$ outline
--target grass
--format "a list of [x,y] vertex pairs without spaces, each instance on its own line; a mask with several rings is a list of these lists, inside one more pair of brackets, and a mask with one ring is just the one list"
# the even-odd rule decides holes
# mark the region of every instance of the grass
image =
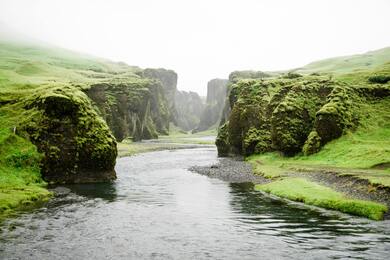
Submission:
[[165,135],[159,136],[159,140],[162,142],[166,143],[187,144],[213,145],[215,144],[215,141],[213,137],[217,135],[217,129],[210,129],[205,131],[194,133],[189,133],[181,131],[174,131],[169,133],[169,135]]
[[141,153],[156,151],[177,149],[183,147],[182,145],[173,144],[161,143],[156,143],[136,142],[132,142],[127,141],[123,142],[117,143],[118,153],[118,157],[122,157],[131,156]]
[[4,113],[4,107],[0,107],[0,112],[0,142],[0,218],[12,213],[17,209],[22,209],[47,200],[52,194],[45,189],[46,183],[42,180],[39,167],[40,155],[37,151],[36,147],[27,140],[14,134],[12,129],[18,119],[13,113]]
[[276,181],[266,184],[256,185],[255,189],[259,191],[263,191],[280,197],[299,202],[328,209],[336,210],[354,215],[366,217],[375,220],[382,220],[384,213],[388,210],[386,206],[381,204],[369,201],[350,199],[345,196],[341,193],[335,191],[329,188],[307,180],[302,178],[286,178],[281,180]]
[[170,135],[162,136],[152,142],[133,142],[129,140],[125,140],[117,144],[119,157],[131,156],[136,154],[155,151],[177,149],[190,147],[192,145],[213,145],[215,140],[202,140],[201,137],[208,137],[216,135],[216,129],[212,129],[194,134],[188,133],[181,131],[173,131]]
[[134,80],[140,77],[136,73],[140,71],[140,68],[131,66],[120,62],[115,62],[59,48],[41,45],[34,43],[23,43],[4,40],[0,40],[0,89],[13,88],[17,85],[24,85],[28,84],[31,89],[42,84],[51,83],[58,83],[73,84],[81,87],[86,87],[92,83],[107,82],[124,82],[130,79]]
[[303,67],[296,70],[297,72],[302,73],[314,73],[312,72],[330,73],[343,74],[353,72],[357,72],[375,68],[376,67],[382,65],[390,60],[390,47],[385,48],[361,54],[346,56],[331,58],[313,62]]

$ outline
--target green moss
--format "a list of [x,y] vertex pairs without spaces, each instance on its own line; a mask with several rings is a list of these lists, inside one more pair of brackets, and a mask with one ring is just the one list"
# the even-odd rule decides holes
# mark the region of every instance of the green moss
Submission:
[[310,155],[316,153],[320,150],[321,146],[321,138],[316,131],[312,131],[309,135],[302,149],[303,154],[306,155]]
[[376,220],[382,220],[385,212],[388,210],[386,206],[375,202],[352,199],[348,198],[341,193],[335,191],[329,188],[309,181],[301,178],[288,178],[276,181],[266,184],[260,185],[256,185],[255,189],[267,192],[280,197],[295,201],[328,209],[338,210],[342,212],[365,217]]
[[390,81],[390,75],[372,75],[374,76],[370,76],[368,79],[369,82],[374,83],[385,84]]
[[291,79],[279,78],[281,79],[257,80],[242,79],[231,85],[230,95],[229,99],[232,103],[232,108],[227,125],[227,139],[225,143],[229,143],[232,152],[246,155],[274,150],[278,150],[288,155],[293,155],[301,151],[304,144],[310,132],[312,131],[317,111],[326,103],[326,97],[339,83],[327,79],[323,77],[295,77]]
[[221,126],[218,130],[218,133],[215,144],[216,144],[218,151],[218,155],[221,156],[228,156],[230,152],[230,145],[228,139],[228,132],[227,125],[225,122],[225,124]]
[[244,154],[249,155],[255,153],[263,153],[269,151],[271,146],[271,137],[269,131],[265,130],[260,130],[253,127],[251,127],[247,132],[244,138],[243,145]]
[[315,128],[318,134],[321,139],[322,145],[341,136],[346,129],[349,129],[356,125],[358,120],[355,111],[354,105],[356,105],[359,100],[354,90],[346,86],[339,86],[334,88],[330,94],[327,98],[327,102],[316,114]]
[[0,123],[2,127],[0,130],[0,219],[6,215],[11,214],[14,210],[21,209],[40,203],[48,199],[52,195],[44,188],[46,184],[42,179],[40,174],[39,165],[42,155],[38,153],[37,148],[27,140],[18,136],[13,133],[14,127],[18,121],[18,117],[8,116],[7,110],[4,106],[0,108]]

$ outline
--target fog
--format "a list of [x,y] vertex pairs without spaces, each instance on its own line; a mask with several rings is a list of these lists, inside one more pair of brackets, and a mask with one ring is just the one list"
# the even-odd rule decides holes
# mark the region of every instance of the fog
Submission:
[[179,75],[179,90],[193,90],[205,96],[207,81],[213,78],[226,78],[231,71],[248,69],[269,71],[287,69],[302,66],[312,61],[328,57],[360,53],[390,45],[390,1],[386,0],[298,0],[294,1],[288,0],[240,0],[236,1],[218,0],[198,0],[194,1],[172,0],[141,0],[137,1],[113,0],[107,1],[68,0],[64,1],[42,0],[0,0],[0,25],[10,31],[64,48],[83,52],[142,67],[162,67],[175,70]]

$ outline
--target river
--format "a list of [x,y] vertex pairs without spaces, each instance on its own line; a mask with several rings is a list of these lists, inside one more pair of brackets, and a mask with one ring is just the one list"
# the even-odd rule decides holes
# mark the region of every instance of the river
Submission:
[[390,254],[390,221],[377,222],[319,209],[281,200],[253,191],[250,184],[232,184],[196,174],[187,170],[191,166],[212,164],[218,161],[215,147],[153,152],[118,159],[116,168],[119,179],[111,184],[72,185],[67,187],[71,190],[53,199],[43,207],[8,220],[1,224],[0,239],[0,259],[182,259],[334,259],[345,258],[368,259],[386,259]]

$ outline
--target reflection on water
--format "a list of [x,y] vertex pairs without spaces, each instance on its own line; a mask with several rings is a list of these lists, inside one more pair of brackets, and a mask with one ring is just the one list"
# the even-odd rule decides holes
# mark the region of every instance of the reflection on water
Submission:
[[62,189],[59,196],[42,208],[3,223],[1,227],[0,240],[0,259],[193,259],[304,259],[343,258],[378,259],[386,259],[390,252],[390,222],[375,222],[308,207],[280,200],[253,191],[251,184],[231,184],[201,176],[185,170],[194,165],[208,165],[216,162],[216,150],[211,148],[194,149],[154,152],[132,157],[119,159],[117,165],[118,180],[111,184],[69,185]]
[[65,185],[64,187],[68,188],[70,191],[80,196],[83,196],[89,198],[100,198],[109,201],[114,201],[117,195],[116,192],[116,188],[115,183],[98,183],[94,184],[83,184]]

